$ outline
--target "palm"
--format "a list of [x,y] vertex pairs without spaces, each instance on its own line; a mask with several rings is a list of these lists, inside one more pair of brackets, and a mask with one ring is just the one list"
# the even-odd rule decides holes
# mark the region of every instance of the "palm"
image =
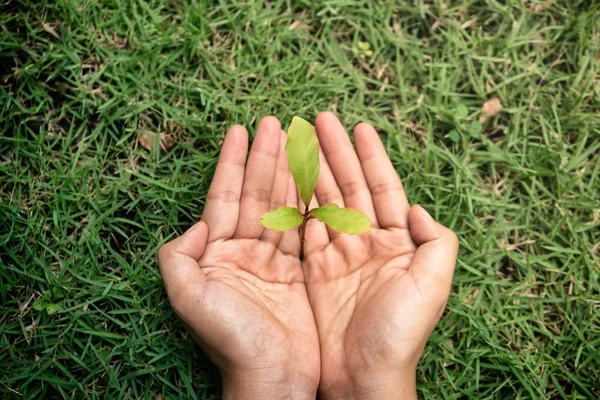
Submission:
[[335,392],[341,382],[348,382],[355,371],[361,370],[363,375],[378,376],[381,372],[415,367],[426,341],[442,312],[448,293],[456,249],[452,249],[452,233],[438,224],[421,209],[409,206],[400,181],[375,130],[367,124],[360,124],[355,128],[356,153],[342,125],[333,114],[323,113],[316,118],[316,129],[323,152],[321,159],[321,169],[315,192],[316,198],[310,208],[329,203],[357,209],[368,215],[372,223],[372,231],[359,236],[344,235],[327,228],[316,220],[309,221],[306,230],[306,255],[303,265],[305,272],[307,289],[317,324],[321,349],[321,390]]
[[[228,364],[235,358],[236,368],[246,365],[254,365],[258,368],[271,369],[278,368],[282,362],[290,362],[303,359],[308,349],[313,349],[308,354],[318,354],[315,323],[306,292],[300,262],[297,257],[282,252],[272,244],[254,239],[234,239],[214,242],[208,244],[199,264],[207,279],[202,295],[202,302],[210,311],[200,326],[200,330],[209,330],[218,336],[220,352],[215,358],[223,357],[223,362]],[[313,369],[313,364],[301,362],[297,367],[308,366]],[[230,328],[237,325],[235,331]]]
[[343,371],[352,371],[364,366],[384,369],[414,360],[428,334],[429,326],[417,322],[414,310],[421,310],[429,304],[420,296],[421,290],[409,271],[416,247],[408,231],[404,229],[375,229],[370,233],[357,237],[340,235],[321,251],[311,253],[306,260],[307,284],[318,328],[321,346],[323,375],[321,380],[325,383],[343,380]]

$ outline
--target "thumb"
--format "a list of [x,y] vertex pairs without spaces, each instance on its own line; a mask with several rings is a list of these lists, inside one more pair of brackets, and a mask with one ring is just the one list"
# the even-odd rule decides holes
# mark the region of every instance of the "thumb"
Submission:
[[183,288],[189,285],[204,283],[206,278],[199,266],[198,262],[204,252],[208,237],[208,226],[204,221],[200,221],[179,237],[167,243],[161,247],[158,253],[158,261],[161,274],[168,292],[170,289]]
[[431,284],[437,286],[441,285],[445,287],[449,290],[455,266],[458,249],[458,240],[456,234],[451,230],[445,227],[434,220],[427,211],[420,206],[416,205],[410,209],[408,216],[409,227],[412,238],[418,246],[411,264],[411,271],[417,282],[422,283],[426,287]]

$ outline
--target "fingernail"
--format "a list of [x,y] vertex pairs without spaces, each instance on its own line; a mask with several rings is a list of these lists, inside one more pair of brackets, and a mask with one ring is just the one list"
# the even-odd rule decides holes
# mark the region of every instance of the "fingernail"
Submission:
[[419,206],[423,215],[427,217],[428,219],[433,220],[434,220],[433,218],[423,207]]

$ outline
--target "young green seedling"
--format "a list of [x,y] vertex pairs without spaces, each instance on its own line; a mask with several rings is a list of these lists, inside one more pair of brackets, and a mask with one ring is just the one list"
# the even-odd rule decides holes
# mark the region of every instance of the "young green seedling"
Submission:
[[371,230],[371,222],[365,214],[352,208],[341,208],[337,205],[332,203],[316,208],[310,209],[309,206],[314,193],[320,170],[319,153],[319,143],[313,126],[302,118],[294,117],[288,131],[286,150],[289,166],[297,188],[306,210],[304,213],[295,207],[283,206],[264,214],[261,219],[262,225],[266,228],[282,231],[296,228],[300,225],[301,247],[300,256],[303,257],[306,225],[311,218],[315,218],[337,231],[349,234],[361,234]]

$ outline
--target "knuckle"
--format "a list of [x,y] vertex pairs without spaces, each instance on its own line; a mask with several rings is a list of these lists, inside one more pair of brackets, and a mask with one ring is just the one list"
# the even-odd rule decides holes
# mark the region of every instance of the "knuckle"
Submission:
[[239,201],[239,193],[236,192],[231,190],[221,190],[223,191],[213,192],[209,191],[207,198],[209,200],[215,200],[226,203],[230,203]]
[[255,189],[250,189],[245,191],[243,195],[246,198],[259,202],[265,202],[269,200],[270,196],[270,190],[267,190],[263,188],[253,188]]
[[262,157],[268,158],[276,160],[278,157],[278,149],[253,149],[252,151],[255,155],[259,155]]
[[322,206],[323,205],[330,203],[335,203],[339,205],[342,204],[342,199],[341,194],[336,192],[329,191],[318,195],[319,202]]
[[276,167],[277,171],[286,176],[287,178],[287,174],[289,173],[289,168],[287,162],[287,160],[284,161],[286,162],[279,162]]
[[367,189],[366,183],[363,181],[350,181],[340,185],[340,189],[343,195],[346,197],[352,196],[362,191]]
[[392,183],[388,183],[386,182],[384,183],[380,183],[372,186],[370,190],[373,196],[374,195],[379,195],[395,191],[399,191],[403,189],[401,184]]

